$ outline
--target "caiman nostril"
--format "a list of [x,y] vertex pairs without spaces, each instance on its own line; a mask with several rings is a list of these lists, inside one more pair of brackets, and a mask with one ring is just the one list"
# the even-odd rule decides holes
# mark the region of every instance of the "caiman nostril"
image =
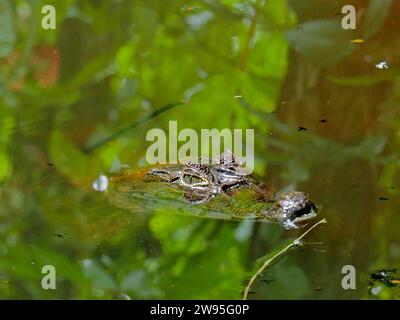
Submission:
[[312,203],[308,203],[306,206],[301,209],[294,212],[294,217],[292,218],[298,218],[311,213],[313,210],[313,212],[317,212],[318,208]]
[[316,213],[318,212],[318,207],[316,206],[312,203],[311,206],[312,210]]

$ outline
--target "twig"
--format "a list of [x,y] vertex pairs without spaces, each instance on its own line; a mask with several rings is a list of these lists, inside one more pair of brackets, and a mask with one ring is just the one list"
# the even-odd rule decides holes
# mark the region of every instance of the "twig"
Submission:
[[117,131],[113,134],[84,149],[83,151],[86,153],[90,153],[95,150],[103,146],[109,142],[116,139],[117,138],[131,130],[135,128],[141,124],[155,117],[164,112],[177,106],[186,103],[182,101],[177,101],[163,106],[138,120],[132,124]]
[[297,247],[301,244],[301,240],[312,230],[319,225],[323,223],[327,223],[326,219],[323,219],[311,226],[311,227],[299,237],[294,240],[284,248],[278,252],[273,256],[264,262],[264,263],[251,278],[245,289],[243,297],[243,300],[247,300],[249,291],[254,282],[261,273],[276,259],[287,252],[291,249]]

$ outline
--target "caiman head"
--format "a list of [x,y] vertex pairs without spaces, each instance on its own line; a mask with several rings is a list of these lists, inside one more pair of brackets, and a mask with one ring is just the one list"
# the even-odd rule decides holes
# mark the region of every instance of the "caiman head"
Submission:
[[291,229],[298,228],[302,226],[308,221],[316,217],[318,209],[306,194],[302,192],[296,191],[291,191],[293,192],[282,193],[279,198],[275,201],[274,206],[270,209],[263,212],[265,216],[277,222],[287,229]]
[[[182,189],[184,198],[191,204],[199,204],[207,202],[219,194],[226,196],[230,196],[230,190],[234,189],[238,191],[245,189],[252,189],[258,197],[264,199],[266,206],[257,213],[258,218],[279,222],[285,229],[292,229],[300,227],[317,215],[317,208],[305,193],[297,191],[282,193],[279,198],[273,201],[267,201],[273,196],[263,192],[262,184],[257,181],[247,172],[243,168],[231,152],[223,152],[218,163],[209,165],[189,162],[184,164],[169,165],[151,169],[146,177],[152,181],[160,181],[170,183],[177,186]],[[251,209],[249,206],[249,213]]]

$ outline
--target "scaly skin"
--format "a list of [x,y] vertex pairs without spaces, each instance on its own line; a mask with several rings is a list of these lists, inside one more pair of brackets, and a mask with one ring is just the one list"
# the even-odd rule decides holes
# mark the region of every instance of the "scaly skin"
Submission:
[[[236,179],[215,178],[215,170],[220,170],[220,165],[209,165],[214,176],[207,170],[201,169],[200,177],[191,169],[197,166],[189,165],[190,169],[188,172],[188,164],[158,166],[140,170],[131,170],[111,179],[111,184],[108,194],[111,201],[119,207],[128,208],[135,212],[142,212],[167,209],[175,213],[180,214],[218,219],[234,220],[243,219],[254,219],[258,221],[268,221],[277,222],[287,229],[292,229],[315,217],[317,209],[308,196],[301,192],[295,191],[282,194],[279,198],[275,199],[273,194],[266,186],[250,175],[245,176],[241,175]],[[194,181],[182,179],[186,171],[195,177]]]

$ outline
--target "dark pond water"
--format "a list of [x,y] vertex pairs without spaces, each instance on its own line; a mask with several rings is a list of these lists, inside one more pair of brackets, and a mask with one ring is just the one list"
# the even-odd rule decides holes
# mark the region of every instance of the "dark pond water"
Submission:
[[[177,121],[178,129],[254,129],[255,172],[276,191],[299,190],[307,192],[320,208],[318,218],[326,218],[328,223],[317,227],[304,240],[307,244],[278,261],[256,281],[250,292],[250,299],[399,299],[399,290],[376,283],[373,294],[369,294],[370,274],[379,270],[400,267],[400,154],[399,123],[400,89],[400,2],[387,0],[329,1],[304,0],[290,1],[95,1],[46,1],[56,7],[56,30],[42,29],[42,1],[0,0],[0,298],[53,299],[241,299],[244,288],[256,268],[256,261],[307,230],[286,230],[275,224],[223,221],[171,214],[174,208],[168,206],[147,214],[139,214],[112,204],[104,193],[93,190],[92,183],[102,174],[110,176],[114,171],[146,167],[147,132],[154,128],[168,129],[169,121]],[[353,3],[357,13],[356,29],[344,30],[341,25],[342,6]],[[54,266],[56,271],[56,290],[44,290],[41,285],[44,265]],[[347,265],[355,266],[357,288],[346,290],[342,286],[342,268]],[[186,102],[156,116],[150,116],[156,109],[177,101]],[[109,142],[87,152],[88,148],[108,138]],[[142,120],[141,124],[130,130],[120,131]]]

